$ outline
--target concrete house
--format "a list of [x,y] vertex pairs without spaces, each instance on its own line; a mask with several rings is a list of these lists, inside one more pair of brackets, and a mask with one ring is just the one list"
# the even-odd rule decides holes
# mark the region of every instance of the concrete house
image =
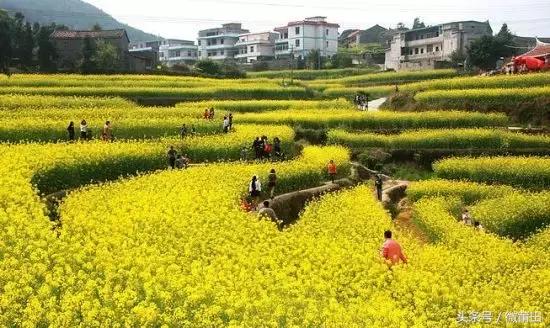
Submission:
[[233,58],[238,54],[238,50],[236,44],[239,40],[239,36],[250,32],[249,30],[243,29],[241,23],[226,23],[228,24],[223,24],[221,28],[213,28],[199,31],[198,42],[198,58],[201,59],[224,60],[229,58]]
[[183,64],[192,64],[197,61],[198,57],[198,48],[194,41],[171,39],[165,40],[163,44],[159,46],[159,57],[160,61],[168,67],[172,67],[176,65]]
[[291,53],[296,57],[304,58],[313,50],[320,50],[321,56],[326,57],[332,56],[336,54],[338,49],[338,33],[339,25],[334,23],[327,22],[326,17],[320,16],[306,18],[301,21],[289,22],[286,26],[275,28],[275,31],[279,33],[279,38],[276,42],[275,55],[278,58],[288,57]]
[[237,48],[238,52],[235,58],[244,63],[251,63],[256,61],[269,60],[273,59],[275,55],[275,43],[279,36],[279,33],[267,32],[262,32],[260,33],[253,33],[243,34],[239,36],[239,41],[235,44]]
[[396,32],[393,36],[385,56],[385,68],[399,70],[431,69],[439,67],[446,62],[450,61],[451,54],[456,51],[461,52],[465,52],[472,41],[476,40],[486,35],[492,35],[492,30],[489,22],[467,21],[448,23],[416,29]]

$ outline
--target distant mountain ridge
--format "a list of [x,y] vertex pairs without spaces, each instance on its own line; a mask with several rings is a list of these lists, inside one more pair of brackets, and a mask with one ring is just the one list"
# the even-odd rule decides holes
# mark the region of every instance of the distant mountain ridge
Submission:
[[122,23],[118,21],[100,9],[90,4],[80,0],[0,0],[0,8],[6,10],[12,15],[17,12],[21,12],[29,22],[38,22],[41,24],[48,24],[54,22],[65,25],[76,30],[90,30],[95,24],[99,24],[103,29],[125,29],[131,41],[146,41],[162,39],[161,37],[150,34]]

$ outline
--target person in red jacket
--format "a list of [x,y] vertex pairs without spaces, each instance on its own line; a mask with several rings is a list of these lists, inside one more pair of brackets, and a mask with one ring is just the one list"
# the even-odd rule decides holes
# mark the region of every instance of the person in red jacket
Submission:
[[398,261],[402,261],[403,263],[407,263],[407,259],[403,253],[400,245],[396,241],[392,239],[392,231],[388,230],[384,232],[385,241],[382,247],[381,252],[381,256],[392,265],[400,262]]
[[327,171],[332,183],[334,183],[335,178],[337,174],[337,170],[336,165],[335,166],[334,160],[330,160],[329,164],[327,166]]

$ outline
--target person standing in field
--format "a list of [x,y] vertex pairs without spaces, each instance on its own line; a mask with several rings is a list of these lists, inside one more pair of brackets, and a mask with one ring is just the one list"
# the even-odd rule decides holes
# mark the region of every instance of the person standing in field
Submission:
[[203,116],[204,119],[209,119],[209,110],[207,109],[205,109]]
[[273,151],[274,155],[278,158],[283,158],[284,155],[282,151],[281,140],[277,137],[275,137],[274,140],[273,147]]
[[112,141],[112,129],[110,121],[106,121],[105,125],[104,126],[102,135],[104,141]]
[[231,131],[233,127],[233,114],[231,113],[230,112],[228,116],[229,126],[229,131]]
[[74,123],[72,120],[69,124],[69,126],[67,128],[69,139],[70,141],[74,141],[75,139],[75,130]]
[[209,115],[209,119],[212,120],[213,120],[215,115],[215,111],[213,107],[211,109],[210,107]]
[[260,197],[261,195],[261,183],[255,174],[252,178],[251,182],[249,184],[249,194],[252,200],[254,209],[257,209],[257,205]]
[[187,134],[187,128],[186,123],[185,125],[184,123],[180,129],[180,138],[183,139]]
[[88,138],[88,126],[86,120],[82,120],[80,124],[80,139],[85,140],[89,139]]
[[472,225],[472,222],[470,214],[468,210],[469,209],[465,209],[462,214],[462,218],[461,223],[465,225],[470,226]]
[[224,133],[228,133],[229,131],[229,120],[227,116],[224,116],[222,127],[223,127],[223,131]]
[[177,151],[174,148],[174,146],[170,146],[170,149],[168,150],[167,155],[170,167],[173,169],[175,169],[177,155]]
[[277,182],[277,177],[275,169],[271,169],[271,170],[268,176],[268,188],[270,195],[271,199],[275,198],[274,197],[275,189]]
[[327,172],[330,178],[332,183],[334,183],[336,175],[337,175],[337,169],[334,160],[330,160],[329,164],[327,166]]
[[261,142],[259,137],[256,137],[253,143],[252,147],[255,153],[255,159],[260,159],[261,157],[262,149]]
[[383,182],[383,181],[380,174],[377,174],[376,177],[375,184],[377,196],[378,201],[382,201]]
[[384,242],[380,253],[383,258],[391,265],[397,264],[400,261],[407,264],[407,259],[403,253],[400,245],[396,241],[392,239],[392,231],[388,230],[384,232],[385,242]]

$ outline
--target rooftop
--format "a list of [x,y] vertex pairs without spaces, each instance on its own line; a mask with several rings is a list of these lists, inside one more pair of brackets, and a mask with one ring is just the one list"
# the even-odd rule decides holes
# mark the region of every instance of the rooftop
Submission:
[[87,38],[98,39],[119,39],[124,37],[128,39],[125,29],[117,29],[115,30],[88,31],[66,30],[57,30],[52,33],[50,37],[56,39],[83,39]]
[[537,38],[537,43],[535,47],[529,51],[521,55],[520,57],[528,56],[532,57],[536,57],[545,56],[550,54],[550,43],[546,43],[541,41]]

